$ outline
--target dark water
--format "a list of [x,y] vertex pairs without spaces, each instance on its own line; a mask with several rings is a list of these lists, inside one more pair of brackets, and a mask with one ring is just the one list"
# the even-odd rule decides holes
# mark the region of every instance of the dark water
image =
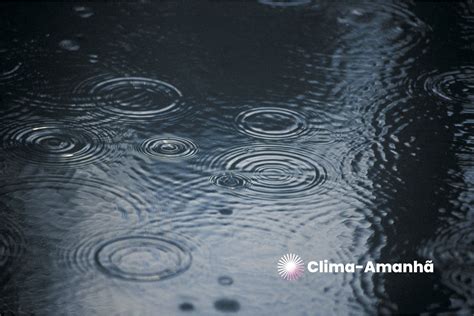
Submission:
[[[472,314],[474,307],[474,132],[474,6],[472,2],[338,2],[261,0],[257,1],[220,1],[113,3],[0,3],[0,220],[0,313],[47,315],[219,315],[227,312],[245,315],[298,315],[432,313]],[[298,253],[304,260],[329,260],[337,263],[434,261],[435,274],[313,274],[291,283],[280,278],[275,267],[279,257],[288,252]]]

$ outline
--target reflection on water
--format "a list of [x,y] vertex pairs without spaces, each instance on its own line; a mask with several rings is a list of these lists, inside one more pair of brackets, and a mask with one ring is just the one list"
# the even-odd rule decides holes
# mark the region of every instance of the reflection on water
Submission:
[[[249,315],[283,314],[294,315],[320,314],[445,313],[469,314],[474,308],[473,278],[474,240],[472,115],[474,98],[474,65],[473,61],[474,11],[471,3],[292,1],[261,0],[252,2],[216,1],[190,3],[168,2],[62,4],[10,3],[0,4],[0,137],[0,313],[46,314],[215,315],[226,313]],[[277,259],[291,251],[306,260],[326,260],[339,263],[434,261],[436,273],[428,275],[400,274],[308,274],[293,282],[282,281],[277,272]]]

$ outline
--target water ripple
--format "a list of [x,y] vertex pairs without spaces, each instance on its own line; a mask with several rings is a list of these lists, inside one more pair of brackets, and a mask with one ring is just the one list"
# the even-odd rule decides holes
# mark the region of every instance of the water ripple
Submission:
[[26,244],[22,229],[18,225],[18,220],[11,220],[7,214],[3,213],[3,206],[2,210],[0,226],[0,281],[4,282],[5,280],[9,278],[12,271],[25,250]]
[[413,94],[419,95],[419,94],[424,92],[450,102],[458,102],[466,104],[471,104],[474,100],[474,67],[470,66],[463,66],[456,69],[444,72],[437,71],[433,71],[429,73],[423,74],[409,83],[409,91]]
[[142,77],[121,77],[97,76],[85,80],[76,86],[75,92],[82,94],[85,93],[91,95],[104,113],[113,115],[121,118],[125,120],[150,119],[156,118],[163,119],[169,119],[179,117],[188,110],[185,105],[181,100],[183,96],[180,90],[168,83],[163,81]]
[[[289,291],[285,294],[270,291],[263,293],[253,285],[257,282],[266,287],[283,286],[277,272],[269,272],[268,267],[275,266],[279,257],[290,249],[298,252],[304,259],[315,258],[330,258],[338,262],[351,262],[353,255],[351,249],[353,236],[346,236],[349,243],[342,249],[333,245],[340,245],[341,230],[330,224],[321,226],[313,221],[311,229],[305,229],[294,222],[295,213],[282,213],[262,212],[259,207],[245,206],[238,202],[227,206],[236,209],[232,215],[222,215],[219,211],[219,200],[214,201],[208,197],[202,197],[196,201],[189,200],[187,207],[181,207],[179,212],[167,218],[157,219],[147,222],[143,227],[150,233],[163,230],[178,231],[208,247],[210,259],[193,257],[193,266],[195,261],[206,261],[202,268],[212,277],[206,282],[215,282],[216,274],[232,275],[232,283],[239,283],[239,289],[250,295],[258,294],[259,302],[264,305],[285,301],[307,302],[305,298],[293,291]],[[299,286],[302,291],[313,289],[313,304],[321,303],[328,294],[338,296],[352,291],[350,284],[358,281],[359,276],[355,274],[340,274],[327,278],[321,275],[305,276]],[[206,286],[208,298],[217,294],[221,295],[222,289]],[[341,308],[341,302],[336,302],[330,307],[323,304],[328,310]],[[320,285],[321,291],[314,291],[314,281]],[[238,259],[240,265],[228,264]],[[224,284],[229,285],[230,280],[226,280]],[[357,306],[356,302],[348,305]]]
[[144,141],[138,149],[138,151],[142,152],[148,155],[153,157],[164,158],[183,158],[192,156],[196,153],[198,149],[196,145],[190,140],[172,136],[174,137],[162,138],[158,137],[154,138],[150,138]]
[[10,65],[9,63],[8,65],[4,60],[4,62],[0,71],[0,83],[4,84],[6,82],[13,80],[19,73],[21,71],[22,63],[20,62],[11,61]]
[[201,252],[206,248],[202,245],[196,245],[195,240],[174,231],[165,230],[162,226],[159,230],[141,229],[136,226],[114,226],[105,231],[99,226],[89,225],[89,228],[83,227],[78,230],[82,238],[67,240],[57,248],[58,261],[55,263],[70,270],[75,276],[91,281],[98,276],[97,272],[101,272],[101,275],[107,278],[118,279],[134,282],[148,282],[161,281],[181,275],[193,266],[193,252],[198,249],[196,255],[202,256]]
[[[31,218],[46,225],[53,226],[61,231],[69,228],[79,222],[95,221],[108,223],[125,221],[130,223],[139,222],[157,214],[159,210],[158,206],[147,196],[137,194],[125,187],[95,179],[73,179],[61,176],[38,176],[32,177],[17,178],[13,183],[1,183],[0,188],[0,197],[8,197],[8,201],[13,201],[15,197],[19,197],[29,207],[41,204],[37,201],[42,201],[41,206],[36,207],[27,215]],[[75,208],[80,209],[73,212],[68,210]]]
[[473,283],[474,247],[474,225],[470,220],[462,223],[449,224],[448,226],[438,232],[435,238],[419,249],[419,254],[427,260],[433,260],[436,268],[441,275],[443,283],[462,297],[472,306],[473,302]]
[[[423,43],[427,43],[429,39],[426,35],[430,29],[429,25],[423,22],[420,18],[415,15],[407,4],[397,3],[362,2],[349,5],[344,4],[344,8],[338,8],[340,13],[337,19],[339,23],[346,27],[342,40],[347,41],[344,48],[351,54],[357,54],[361,57],[368,58],[368,55],[364,56],[363,52],[379,55],[384,59],[390,59],[394,57],[382,54],[391,51],[396,52],[399,56],[404,53]],[[368,31],[379,36],[362,36]],[[404,62],[413,63],[415,59],[409,59]]]
[[158,281],[179,275],[188,269],[191,264],[192,258],[190,252],[177,242],[157,237],[147,236],[128,236],[109,241],[98,248],[95,254],[95,261],[98,266],[105,274],[122,279],[133,281]]
[[3,148],[8,149],[10,154],[19,159],[29,162],[47,165],[62,166],[76,166],[83,165],[107,159],[113,155],[117,156],[120,152],[117,145],[113,142],[115,135],[108,130],[100,130],[92,127],[80,126],[67,122],[56,122],[50,121],[40,123],[35,121],[5,124],[1,128]]
[[221,187],[233,190],[242,189],[247,187],[251,185],[251,180],[241,175],[233,173],[224,173],[222,174],[217,174],[210,177],[210,181],[215,185]]
[[238,190],[244,194],[259,198],[271,199],[276,198],[297,198],[321,193],[328,189],[326,183],[329,177],[335,176],[334,170],[330,162],[323,157],[297,148],[283,146],[263,145],[257,145],[249,147],[239,147],[214,156],[208,156],[201,162],[207,170],[224,171],[235,175],[215,176],[211,178],[215,184],[228,184],[222,186],[245,188],[245,190]]
[[295,138],[308,131],[307,121],[304,115],[292,110],[275,107],[258,107],[242,112],[236,117],[235,122],[237,129],[241,132],[256,138],[273,139],[280,139]]

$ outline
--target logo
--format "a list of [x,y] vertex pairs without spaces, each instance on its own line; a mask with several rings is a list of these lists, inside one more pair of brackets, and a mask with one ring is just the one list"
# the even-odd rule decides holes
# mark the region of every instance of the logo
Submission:
[[294,254],[286,254],[279,259],[277,267],[278,267],[278,272],[280,276],[284,279],[289,280],[295,280],[299,278],[303,275],[304,271],[304,264],[302,260],[298,255]]
[[416,260],[412,262],[376,262],[370,260],[364,263],[357,262],[341,263],[337,263],[327,259],[316,261],[308,261],[306,268],[301,257],[295,254],[289,253],[281,257],[278,262],[277,267],[278,273],[280,277],[286,280],[298,280],[303,274],[307,268],[308,273],[328,273],[332,274],[337,273],[434,273],[434,265],[433,260],[427,260],[423,263]]

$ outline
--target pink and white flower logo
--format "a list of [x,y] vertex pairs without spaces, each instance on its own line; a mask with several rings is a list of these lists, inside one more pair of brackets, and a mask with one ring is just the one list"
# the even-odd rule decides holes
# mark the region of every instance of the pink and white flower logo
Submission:
[[304,271],[304,264],[302,259],[298,255],[294,254],[286,254],[280,258],[277,265],[279,274],[283,279],[290,280],[295,280],[299,278],[303,275]]

